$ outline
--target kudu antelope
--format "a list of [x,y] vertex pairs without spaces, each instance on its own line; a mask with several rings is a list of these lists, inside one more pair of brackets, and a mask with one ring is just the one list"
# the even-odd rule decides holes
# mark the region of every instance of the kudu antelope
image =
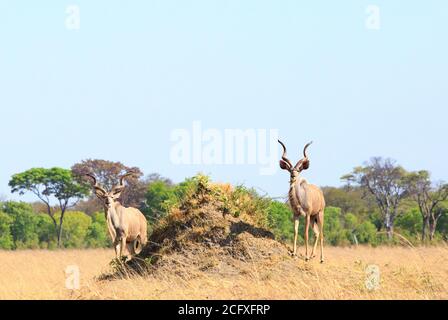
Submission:
[[147,242],[147,221],[144,215],[136,208],[122,206],[118,199],[125,188],[124,179],[134,173],[129,172],[119,177],[119,184],[114,186],[109,193],[103,187],[99,185],[94,175],[90,174],[85,174],[93,180],[93,186],[95,194],[102,202],[104,207],[107,225],[109,234],[112,240],[117,258],[121,259],[125,248],[129,247],[131,255],[138,254]]
[[304,147],[303,154],[304,158],[299,160],[294,167],[291,162],[287,157],[286,147],[279,139],[278,142],[282,145],[283,149],[282,159],[280,161],[280,168],[290,172],[290,177],[289,202],[293,211],[294,229],[294,241],[292,254],[296,256],[297,248],[297,242],[299,223],[299,216],[305,216],[305,259],[307,262],[310,258],[308,254],[309,250],[308,246],[309,228],[311,224],[315,237],[315,241],[311,255],[311,259],[315,256],[315,252],[320,238],[321,260],[321,264],[324,260],[323,251],[323,244],[324,238],[323,234],[324,216],[325,202],[323,194],[320,188],[315,185],[309,183],[303,178],[299,176],[302,171],[308,169],[310,162],[306,153],[307,148],[311,145],[311,142]]

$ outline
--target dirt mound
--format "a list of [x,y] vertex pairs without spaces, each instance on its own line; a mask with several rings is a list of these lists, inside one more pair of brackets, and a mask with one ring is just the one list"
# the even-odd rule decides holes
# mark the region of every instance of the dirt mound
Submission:
[[197,272],[236,274],[248,272],[254,268],[252,264],[261,262],[266,263],[283,260],[288,256],[288,250],[285,245],[275,240],[274,235],[260,224],[256,212],[249,212],[254,209],[247,205],[252,201],[247,194],[238,193],[228,185],[211,184],[206,181],[199,181],[192,192],[186,196],[180,205],[172,209],[168,215],[160,221],[148,239],[148,243],[141,253],[132,260],[127,262],[127,266],[134,270],[148,272],[175,273],[185,277],[194,277]]

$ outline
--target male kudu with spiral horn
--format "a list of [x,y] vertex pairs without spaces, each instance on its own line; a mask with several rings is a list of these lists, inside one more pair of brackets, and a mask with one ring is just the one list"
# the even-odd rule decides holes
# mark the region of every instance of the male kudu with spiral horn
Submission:
[[[283,154],[280,163],[280,168],[290,172],[290,177],[289,202],[293,211],[294,227],[294,236],[293,255],[296,255],[297,247],[297,242],[299,223],[299,216],[305,216],[305,260],[315,257],[315,252],[317,248],[318,241],[320,240],[321,258],[321,264],[324,260],[323,251],[323,243],[324,239],[323,234],[324,216],[325,202],[322,190],[318,186],[308,183],[304,178],[299,176],[302,171],[308,169],[310,162],[308,157],[306,151],[312,142],[308,143],[304,148],[303,153],[304,158],[299,160],[294,167],[291,162],[287,157],[286,146],[279,140],[277,141],[283,146]],[[309,250],[308,245],[310,223],[315,235],[315,242],[311,253],[311,257],[308,254]]]
[[85,174],[93,180],[93,186],[95,194],[102,202],[104,207],[109,234],[112,239],[117,259],[121,259],[125,248],[130,244],[130,252],[132,256],[141,252],[142,248],[147,242],[147,220],[140,210],[130,207],[124,207],[118,200],[125,188],[124,181],[125,178],[134,174],[133,172],[129,172],[119,177],[119,184],[114,186],[110,192],[108,192],[98,184],[97,180],[93,174]]

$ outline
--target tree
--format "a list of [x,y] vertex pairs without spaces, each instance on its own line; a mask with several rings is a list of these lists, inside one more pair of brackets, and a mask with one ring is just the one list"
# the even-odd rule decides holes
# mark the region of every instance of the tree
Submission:
[[397,215],[397,209],[400,202],[407,194],[406,183],[405,185],[406,171],[400,166],[396,165],[394,160],[388,159],[384,159],[380,157],[374,157],[362,167],[356,167],[353,172],[342,177],[341,179],[346,181],[348,185],[353,183],[359,185],[366,191],[373,195],[381,213],[383,220],[383,225],[385,228],[389,239],[392,239],[393,235],[394,222]]
[[[57,233],[57,241],[59,247],[61,244],[62,228],[65,213],[67,209],[75,204],[82,198],[88,194],[88,188],[84,185],[77,182],[73,179],[71,171],[63,168],[53,168],[49,169],[41,168],[33,168],[24,172],[13,175],[9,183],[13,193],[18,192],[21,196],[26,192],[31,192],[39,198],[45,205],[47,209],[47,213],[51,218]],[[56,199],[60,214],[57,218],[51,204],[52,199]]]
[[[128,186],[122,194],[120,198],[120,203],[126,206],[130,206],[139,208],[143,202],[146,189],[146,183],[139,178],[143,176],[142,171],[136,167],[130,167],[126,166],[120,162],[114,162],[105,160],[93,159],[88,159],[74,165],[71,168],[74,178],[80,183],[86,183],[85,174],[90,173],[95,175],[99,184],[101,184],[106,190],[110,191],[114,185],[119,184],[119,176],[129,171],[136,173],[126,179]],[[90,214],[94,212],[101,211],[103,207],[93,194],[88,200],[75,209],[81,210],[85,210]]]
[[448,242],[448,201],[445,201],[439,205],[437,210],[442,211],[442,213],[440,216],[440,220],[438,223],[438,229],[442,236],[442,240],[443,239]]
[[439,204],[448,198],[448,184],[440,183],[434,186],[431,180],[431,176],[428,171],[422,170],[423,171],[413,172],[408,176],[407,181],[408,189],[410,194],[417,203],[423,220],[422,231],[422,241],[425,241],[429,230],[429,239],[432,240],[436,231],[437,223],[444,212],[444,210],[439,210]]

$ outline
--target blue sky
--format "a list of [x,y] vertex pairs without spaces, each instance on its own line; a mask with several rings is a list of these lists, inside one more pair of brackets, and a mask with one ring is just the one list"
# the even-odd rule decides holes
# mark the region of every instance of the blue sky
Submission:
[[[373,156],[392,157],[409,170],[429,169],[436,180],[448,180],[446,137],[448,86],[447,1],[425,1],[346,0],[336,1],[189,0],[137,1],[2,1],[0,5],[0,117],[1,121],[0,196],[15,199],[7,184],[12,174],[34,167],[69,167],[82,159],[95,158],[120,161],[130,166],[138,166],[146,173],[157,172],[178,182],[200,171],[211,174],[214,180],[241,183],[267,191],[272,196],[284,195],[288,188],[288,174],[279,170],[272,176],[259,175],[259,167],[252,165],[175,165],[170,159],[170,134],[179,127],[191,130],[193,121],[200,121],[204,128],[225,129],[278,129],[294,161],[299,158],[299,149],[311,139],[315,142],[310,149],[311,168],[304,176],[318,185],[340,185],[340,177]],[[65,25],[67,5],[78,5],[80,9],[80,30],[68,30]],[[365,26],[367,5],[376,5],[380,10],[380,30],[370,30]]]

